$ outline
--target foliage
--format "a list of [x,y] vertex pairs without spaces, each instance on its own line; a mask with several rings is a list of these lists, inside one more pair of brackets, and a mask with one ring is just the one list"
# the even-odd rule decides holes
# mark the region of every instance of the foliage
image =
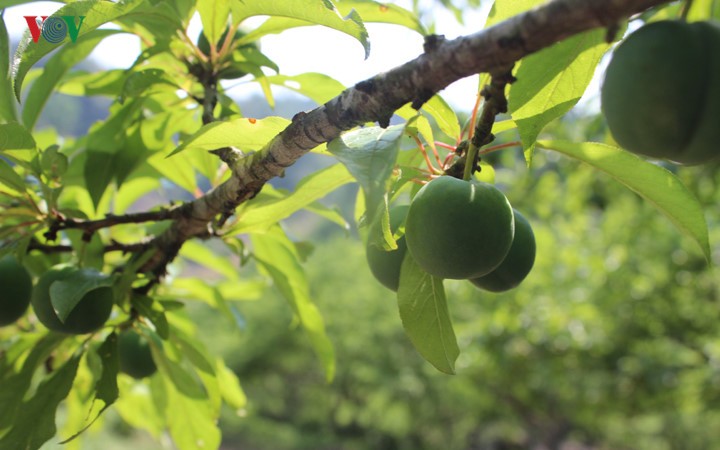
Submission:
[[[715,386],[717,287],[693,245],[710,261],[713,250],[701,201],[715,201],[715,172],[700,177],[627,154],[607,136],[571,136],[557,121],[580,100],[609,46],[601,29],[578,34],[520,60],[513,71],[488,76],[467,124],[433,91],[397,109],[392,127],[384,114],[328,143],[321,129],[304,132],[321,163],[289,190],[264,181],[283,174],[296,157],[269,152],[273,144],[294,138],[284,131],[313,113],[285,117],[245,117],[219,80],[232,72],[260,85],[268,105],[275,106],[272,85],[288,86],[321,105],[346,88],[323,74],[284,75],[256,44],[262,36],[304,26],[324,26],[354,38],[368,55],[370,48],[366,22],[391,23],[426,35],[417,1],[414,12],[369,0],[220,0],[88,0],[65,3],[50,19],[77,18],[66,41],[24,36],[10,65],[10,47],[4,15],[0,14],[0,255],[13,254],[37,281],[63,267],[70,275],[41,283],[43,304],[0,333],[0,449],[36,449],[52,438],[71,444],[110,409],[131,427],[144,430],[158,440],[167,434],[178,449],[219,449],[223,411],[248,412],[282,423],[299,420],[305,436],[278,434],[278,448],[332,446],[340,438],[348,448],[459,448],[493,443],[555,446],[567,438],[610,445],[633,445],[624,414],[647,426],[642,447],[692,431],[700,448],[713,440],[689,425],[718,399],[703,392]],[[305,269],[313,245],[292,238],[287,226],[299,213],[312,215],[365,238],[369,228],[381,227],[380,246],[394,248],[403,228],[392,229],[388,215],[392,205],[412,200],[423,183],[443,173],[495,183],[530,218],[537,237],[537,267],[519,289],[503,295],[481,294],[469,283],[446,282],[425,272],[407,254],[401,266],[397,302],[374,303],[365,311],[362,297],[381,298],[371,281],[358,284],[359,245],[340,244],[337,251],[312,270]],[[66,136],[38,126],[52,93],[109,100],[108,115],[79,137]],[[88,72],[75,70],[100,41],[119,32],[138,36],[143,52],[128,69]],[[118,341],[132,330],[149,345],[148,377],[124,374]],[[63,327],[84,300],[100,295],[114,310],[107,321],[88,327]],[[212,339],[226,327],[236,332],[247,327],[269,331],[246,337],[240,355],[222,355]],[[535,7],[540,1],[495,0],[487,27]],[[679,13],[673,6],[652,8],[657,17],[685,14],[696,21],[718,16],[716,2],[705,1]],[[319,201],[355,181],[359,186],[350,215]],[[253,411],[239,380],[261,381],[277,395]],[[307,369],[304,356],[289,352],[302,345],[286,332],[289,323],[302,329],[322,368]],[[197,13],[209,48],[200,49],[186,29]],[[444,372],[461,374],[455,379],[444,378],[418,358],[418,353]],[[268,18],[255,29],[237,30],[256,15]],[[639,195],[632,195],[598,176],[602,172]],[[333,398],[325,399],[323,379],[333,383]],[[49,332],[41,315],[60,322]],[[331,124],[348,121],[325,110]],[[547,201],[567,191],[566,203]],[[289,307],[283,310],[271,301],[279,296]],[[158,191],[170,192],[166,202],[157,202]],[[676,232],[656,218],[667,215]],[[460,15],[461,9],[444,0],[440,2]],[[585,163],[557,162],[560,155]],[[370,81],[351,92],[373,89]],[[354,299],[350,314],[339,314]],[[437,38],[427,37],[428,53]],[[596,233],[596,240],[576,232]]]

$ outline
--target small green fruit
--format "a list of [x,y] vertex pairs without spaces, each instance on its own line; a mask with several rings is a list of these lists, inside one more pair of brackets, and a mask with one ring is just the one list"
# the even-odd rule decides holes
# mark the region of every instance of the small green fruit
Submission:
[[513,288],[520,284],[527,276],[531,270],[534,264],[536,253],[536,244],[532,227],[525,217],[513,208],[515,228],[513,242],[507,255],[500,265],[494,270],[488,274],[482,277],[470,279],[473,284],[478,287],[493,292],[502,292]]
[[4,291],[0,295],[0,326],[5,326],[13,323],[23,316],[29,305],[32,289],[32,280],[26,269],[19,263],[15,257],[10,254],[0,259],[0,285]]
[[157,367],[152,357],[150,346],[146,338],[134,330],[126,330],[119,335],[118,340],[118,351],[120,371],[129,375],[134,378],[139,379],[149,377],[157,371]]
[[[368,264],[372,273],[379,282],[391,290],[395,291],[399,288],[400,268],[407,249],[404,235],[397,242],[398,249],[387,251],[372,243],[381,238],[382,231],[380,223],[376,223],[370,228],[366,253]],[[390,226],[392,233],[395,233],[406,217],[409,209],[409,205],[401,205],[390,208],[389,212],[390,218]]]
[[661,159],[667,159],[684,164],[697,164],[707,162],[720,157],[720,127],[717,122],[720,115],[720,26],[713,22],[660,21],[643,26],[625,39],[617,48],[607,69],[601,93],[602,109],[612,135],[620,146],[634,153]]
[[475,278],[488,274],[500,264],[508,253],[513,240],[514,226],[512,209],[507,199],[498,189],[486,183],[460,180],[449,176],[442,176],[431,181],[420,189],[410,205],[406,223],[406,240],[408,249],[420,267],[428,273],[438,278],[461,279]]
[[102,287],[92,290],[85,294],[68,316],[64,323],[60,321],[51,303],[50,288],[55,281],[62,281],[75,273],[78,269],[74,267],[64,265],[60,265],[52,268],[41,276],[33,292],[31,301],[36,315],[41,323],[51,330],[63,333],[74,334],[85,334],[97,330],[108,320],[113,306],[113,290],[109,287]]

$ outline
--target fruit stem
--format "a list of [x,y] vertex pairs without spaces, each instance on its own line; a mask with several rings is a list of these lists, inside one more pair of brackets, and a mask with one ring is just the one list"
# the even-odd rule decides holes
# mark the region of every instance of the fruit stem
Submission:
[[465,163],[463,175],[463,180],[468,181],[472,178],[476,164],[477,156],[478,158],[479,147],[473,143],[473,140],[471,139],[467,150]]

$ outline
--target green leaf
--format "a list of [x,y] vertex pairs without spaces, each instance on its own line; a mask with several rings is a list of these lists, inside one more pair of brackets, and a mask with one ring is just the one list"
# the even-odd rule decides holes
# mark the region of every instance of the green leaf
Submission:
[[366,195],[367,208],[371,220],[375,211],[380,204],[386,191],[385,184],[393,171],[399,150],[400,139],[405,129],[405,125],[395,125],[385,129],[378,127],[371,127],[363,128],[346,133],[331,142],[328,146],[328,151],[338,158],[348,169],[357,180]]
[[85,184],[88,192],[93,202],[94,207],[97,208],[107,188],[111,184],[114,174],[115,168],[113,154],[97,151],[88,151],[84,167]]
[[29,90],[22,109],[22,120],[27,129],[32,129],[35,125],[43,108],[50,97],[55,87],[68,70],[86,58],[93,50],[101,40],[108,36],[121,33],[117,30],[100,29],[88,33],[78,38],[76,42],[65,46],[53,55],[44,66],[41,76],[34,81]]
[[714,0],[694,0],[691,4],[691,6],[688,12],[687,19],[690,22],[707,20],[713,17],[712,16],[713,8],[718,9],[720,14],[720,7],[714,5]]
[[[79,31],[78,38],[87,34],[104,24],[112,21],[129,13],[136,7],[142,4],[145,0],[126,0],[115,3],[101,0],[82,0],[65,5],[51,16],[85,16]],[[44,39],[40,39],[34,44],[29,33],[24,36],[17,49],[14,60],[14,88],[15,96],[19,101],[23,82],[30,68],[44,56],[67,42],[51,43]]]
[[228,280],[238,280],[238,275],[239,267],[224,255],[220,255],[201,243],[196,241],[188,241],[183,246],[180,252],[180,256],[187,259],[195,262],[207,268],[225,276]]
[[197,0],[197,10],[200,16],[203,27],[203,33],[207,38],[209,43],[217,43],[228,25],[228,21],[230,12],[230,4],[229,0]]
[[421,110],[429,114],[436,122],[441,131],[450,138],[456,139],[460,136],[461,130],[458,118],[455,112],[452,108],[443,98],[438,95],[435,95],[427,102],[422,106]]
[[67,318],[76,306],[88,292],[99,288],[112,286],[113,282],[112,278],[95,269],[84,268],[76,271],[66,278],[53,282],[50,286],[49,292],[52,305],[60,321],[64,323]]
[[290,89],[304,95],[317,103],[321,105],[340,94],[346,88],[340,82],[324,74],[318,73],[304,73],[296,76],[277,75],[265,77],[270,83]]
[[314,348],[324,367],[327,381],[333,380],[335,372],[335,360],[333,346],[326,334],[323,319],[317,307],[311,300],[307,278],[295,246],[288,238],[279,226],[275,226],[267,234],[255,234],[251,235],[255,259],[262,268],[266,270],[281,293],[292,307],[301,324],[307,333]]
[[0,121],[7,121],[9,122],[17,120],[17,112],[15,104],[15,100],[12,95],[12,80],[10,76],[9,65],[9,59],[10,43],[8,34],[4,19],[4,10],[0,12]]
[[398,302],[400,317],[406,333],[419,353],[436,368],[444,373],[455,374],[455,362],[459,354],[459,350],[449,313],[442,280],[426,273],[419,267],[411,255],[407,254],[402,263],[398,296]]
[[96,422],[103,412],[113,404],[119,398],[119,390],[117,382],[117,377],[119,370],[119,364],[117,338],[117,334],[112,332],[98,349],[97,352],[102,365],[102,371],[100,376],[95,385],[95,398],[103,401],[103,405],[92,420],[91,420],[81,429],[68,438],[59,443],[65,444],[75,439]]
[[517,15],[543,3],[547,0],[495,0],[492,7],[485,25],[485,29],[495,24]]
[[214,122],[204,126],[171,153],[168,157],[189,149],[208,151],[230,146],[235,147],[245,152],[259,150],[289,124],[289,120],[279,117],[268,117],[263,119],[243,118],[222,122]]
[[84,96],[104,95],[106,96],[115,97],[119,95],[124,85],[127,74],[126,70],[122,69],[115,69],[89,73],[80,71],[75,71],[65,76],[57,88],[57,92],[64,94],[83,97]]
[[692,239],[699,245],[708,261],[712,258],[708,238],[708,230],[702,207],[697,199],[674,174],[631,153],[616,147],[598,143],[577,143],[562,141],[538,141],[538,146],[559,152],[582,161],[609,175],[651,203],[662,213],[684,234]]
[[[4,430],[10,428],[20,415],[19,410],[21,409],[23,399],[33,380],[33,375],[38,367],[42,365],[58,345],[59,345],[66,336],[56,333],[46,334],[36,342],[33,342],[30,352],[25,359],[19,372],[4,377],[0,383],[0,405],[4,405],[0,409],[0,430]],[[27,339],[30,335],[25,335],[20,339]],[[0,439],[0,445],[4,441]],[[9,447],[0,447],[1,448],[11,448]]]
[[549,123],[569,111],[581,98],[593,76],[600,59],[609,47],[605,40],[605,30],[599,29],[574,36],[541,51],[524,58],[515,74],[517,81],[511,85],[509,92],[509,109],[518,129],[524,147],[528,153],[528,161],[540,131]]
[[150,339],[151,349],[153,359],[162,375],[171,381],[173,386],[184,396],[196,399],[207,399],[208,395],[201,385],[195,373],[192,369],[186,369],[178,363],[169,358],[161,348],[160,342]]
[[180,336],[177,329],[173,329],[173,333],[171,335],[171,340],[180,350],[183,354],[193,365],[197,369],[207,374],[215,375],[215,365],[202,344],[202,343],[194,339],[190,340],[188,337]]
[[117,375],[119,371],[119,364],[117,338],[117,334],[113,331],[105,340],[99,348],[97,352],[100,358],[102,365],[102,373],[96,384],[96,399],[101,400],[105,403],[103,410],[113,404],[117,399],[119,395],[119,389],[117,383]]
[[353,177],[343,165],[337,164],[312,173],[301,180],[292,193],[281,198],[273,198],[261,192],[254,200],[237,212],[239,222],[229,230],[227,234],[245,233],[252,231],[264,231],[301,209],[309,205],[316,200],[325,196],[341,186],[353,181]]
[[297,19],[317,25],[322,25],[343,32],[357,39],[363,46],[367,59],[370,49],[370,45],[367,32],[360,16],[356,11],[351,11],[345,18],[341,15],[331,0],[266,0],[262,1],[236,1],[231,4],[233,23],[239,23],[252,16],[265,15],[275,17],[283,17],[291,19]]
[[166,382],[168,394],[167,403],[165,414],[169,429],[173,442],[179,450],[196,450],[203,449],[212,450],[220,447],[221,435],[217,425],[217,415],[212,406],[207,400],[200,400],[183,395]]
[[133,73],[125,79],[125,82],[119,100],[122,104],[126,99],[139,97],[144,94],[153,87],[158,85],[165,86],[170,86],[173,90],[179,88],[174,82],[168,78],[163,70],[157,69],[147,69]]
[[[343,16],[347,16],[354,9],[365,23],[383,23],[399,25],[413,30],[424,35],[428,33],[415,14],[396,5],[368,0],[344,0],[337,3],[337,8]],[[286,30],[294,28],[314,25],[314,23],[305,20],[282,17],[272,17],[257,28],[249,33],[243,38],[241,42],[249,42],[254,41],[265,35],[280,33]]]
[[170,328],[164,309],[160,303],[149,297],[137,295],[134,295],[131,300],[132,306],[144,317],[150,320],[154,327],[157,334],[161,339],[166,340],[169,338],[170,332]]
[[245,407],[247,403],[247,398],[241,386],[236,374],[232,370],[226,366],[224,361],[219,357],[216,361],[216,367],[217,379],[222,397],[225,403],[236,410],[239,410]]
[[5,156],[9,156],[19,161],[30,162],[37,154],[37,146],[35,141],[29,131],[22,125],[16,122],[11,122],[6,124],[0,124],[0,151]]
[[33,397],[23,403],[22,407],[18,409],[14,424],[6,435],[0,441],[0,449],[13,449],[34,450],[38,449],[47,441],[55,436],[56,432],[55,417],[56,411],[60,403],[69,393],[75,377],[81,357],[78,353],[55,371],[52,376],[41,383]]
[[20,193],[24,193],[26,190],[26,185],[23,179],[19,174],[14,171],[12,166],[7,162],[3,159],[0,159],[0,183]]

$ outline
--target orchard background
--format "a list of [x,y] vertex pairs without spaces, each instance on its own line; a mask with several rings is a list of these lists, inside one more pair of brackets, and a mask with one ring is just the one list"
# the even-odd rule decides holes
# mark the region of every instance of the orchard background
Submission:
[[[380,3],[364,0],[132,0],[117,2],[86,0],[59,5],[55,16],[81,17],[76,40],[34,42],[29,31],[17,46],[8,39],[5,9],[0,18],[0,255],[18,259],[36,282],[54,266],[65,263],[82,274],[53,290],[51,304],[59,316],[70,316],[83,294],[110,288],[114,305],[110,318],[95,332],[78,335],[49,331],[31,307],[17,322],[0,328],[0,449],[74,448],[433,449],[589,448],[714,449],[720,446],[720,301],[718,297],[717,162],[689,167],[637,157],[617,147],[587,89],[624,35],[648,22],[682,18],[689,21],[720,20],[719,1],[607,0],[519,0]],[[518,288],[499,294],[482,291],[464,281],[435,279],[420,271],[404,278],[397,294],[377,283],[368,270],[365,252],[371,222],[386,230],[376,244],[394,247],[397,237],[388,228],[387,206],[409,202],[423,183],[442,172],[463,173],[468,137],[485,129],[495,135],[481,145],[478,179],[495,185],[532,224],[538,248],[534,269]],[[423,55],[348,87],[322,73],[286,73],[262,52],[262,37],[299,27],[322,26],[354,38],[366,53],[371,52],[366,24],[376,22],[408,28],[426,37]],[[86,57],[103,39],[121,33],[139,36],[143,51],[127,68],[102,70]],[[147,339],[157,373],[137,380],[120,369],[117,339],[132,329]],[[472,10],[488,11],[487,23],[466,24],[478,32],[452,41],[433,34],[433,8],[449,9],[460,21]],[[442,97],[446,85],[480,73],[479,82],[454,109]],[[204,45],[186,31],[193,17],[199,17],[207,39]],[[233,98],[235,83],[258,85],[260,95]],[[496,95],[478,95],[489,82],[496,86]],[[0,0],[2,8],[31,2]]]

